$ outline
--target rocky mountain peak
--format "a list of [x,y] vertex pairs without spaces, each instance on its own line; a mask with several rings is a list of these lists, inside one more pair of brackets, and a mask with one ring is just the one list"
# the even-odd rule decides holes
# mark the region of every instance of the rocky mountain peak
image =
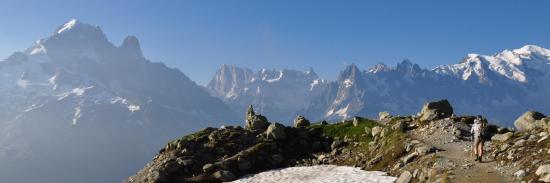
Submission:
[[390,67],[389,69],[388,66],[383,63],[378,63],[368,70],[368,73],[372,73],[374,74],[376,73],[389,71]]
[[344,70],[340,72],[339,76],[339,80],[344,80],[349,79],[354,80],[360,77],[362,73],[358,67],[354,64],[349,64]]
[[[64,35],[77,34],[82,36],[89,35],[104,35],[103,31],[101,29],[98,25],[87,24],[80,21],[76,19],[72,19],[57,28],[54,33],[53,36],[59,36]],[[73,38],[75,37],[70,37]]]
[[316,73],[312,67],[309,67],[307,71],[305,72],[306,74],[311,76],[314,77],[318,77],[317,73]]
[[420,71],[421,69],[418,64],[414,64],[409,60],[406,59],[399,63],[398,62],[397,68],[396,66],[397,71],[409,73],[415,73]]
[[127,36],[124,40],[122,44],[119,48],[123,51],[134,56],[141,57],[143,56],[139,41],[136,36]]

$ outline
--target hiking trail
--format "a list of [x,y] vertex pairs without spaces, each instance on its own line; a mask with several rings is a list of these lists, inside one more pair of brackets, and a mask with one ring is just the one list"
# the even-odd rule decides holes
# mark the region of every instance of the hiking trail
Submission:
[[482,163],[476,162],[472,153],[471,147],[472,143],[469,138],[465,136],[464,132],[470,130],[469,125],[454,123],[449,120],[441,120],[434,123],[423,129],[419,129],[408,132],[411,137],[416,140],[421,141],[436,148],[437,149],[435,155],[437,158],[437,163],[433,166],[437,167],[446,168],[450,171],[449,175],[451,182],[468,182],[491,183],[513,182],[514,180],[509,170],[498,169],[497,162],[492,159],[489,155],[490,149],[490,141],[486,141],[484,147],[484,154]]

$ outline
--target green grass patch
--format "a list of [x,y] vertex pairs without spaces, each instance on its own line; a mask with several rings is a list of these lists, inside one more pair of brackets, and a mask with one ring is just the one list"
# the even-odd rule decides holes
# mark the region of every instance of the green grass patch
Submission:
[[328,136],[332,137],[336,137],[343,138],[347,136],[350,138],[355,137],[359,137],[363,134],[365,133],[365,127],[367,127],[371,128],[375,126],[376,126],[380,125],[374,121],[367,119],[360,119],[358,125],[356,126],[353,125],[352,121],[346,121],[342,123],[330,124],[321,126],[323,129],[323,133]]
[[202,130],[201,130],[188,135],[182,137],[174,140],[168,143],[168,145],[170,145],[177,146],[175,145],[179,144],[184,141],[190,141],[188,140],[196,139],[202,136],[210,134],[213,130],[209,128],[207,128]]
[[406,153],[403,147],[404,147],[404,143],[406,138],[406,134],[400,131],[393,130],[384,138],[380,140],[385,141],[385,145],[379,149],[384,151],[383,155],[383,159],[372,167],[371,170],[382,170],[383,168],[387,168],[389,164],[393,163],[393,162]]

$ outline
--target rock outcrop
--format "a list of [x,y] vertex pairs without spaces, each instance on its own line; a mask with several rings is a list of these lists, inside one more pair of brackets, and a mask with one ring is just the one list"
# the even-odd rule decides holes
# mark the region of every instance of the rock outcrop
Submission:
[[267,128],[266,132],[265,132],[268,138],[276,140],[281,140],[286,139],[286,135],[285,128],[282,124],[277,123],[273,123]]
[[246,116],[245,127],[247,129],[256,131],[257,130],[262,131],[266,129],[269,125],[269,123],[266,117],[258,114],[259,115],[255,114],[255,112],[252,105],[250,105],[247,112]]
[[519,130],[521,131],[525,131],[532,130],[536,128],[547,129],[550,125],[550,118],[539,112],[533,111],[527,111],[514,122],[515,127]]
[[297,116],[294,120],[294,127],[306,127],[310,125],[309,119],[308,121],[304,116]]
[[427,121],[440,119],[444,118],[451,117],[453,113],[453,109],[451,105],[446,99],[438,101],[425,103],[421,111],[418,115],[420,121]]

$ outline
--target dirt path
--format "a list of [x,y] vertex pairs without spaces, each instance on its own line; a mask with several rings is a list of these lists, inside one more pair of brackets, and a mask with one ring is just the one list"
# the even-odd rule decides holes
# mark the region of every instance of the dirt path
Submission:
[[471,142],[467,139],[461,139],[456,137],[453,133],[453,129],[470,128],[466,126],[457,127],[450,123],[444,121],[434,127],[421,130],[415,130],[409,133],[410,136],[417,140],[433,146],[437,149],[436,155],[440,164],[435,166],[445,167],[451,171],[451,181],[461,183],[473,182],[486,183],[497,183],[512,182],[514,181],[509,170],[498,170],[497,162],[492,159],[487,155],[490,149],[490,142],[486,142],[485,147],[485,154],[481,163],[474,161],[471,149]]
[[452,169],[454,179],[451,180],[454,182],[468,182],[491,183],[497,183],[510,182],[506,176],[501,175],[500,171],[496,169],[496,162],[486,156],[484,157],[484,161],[481,163],[474,161],[471,152],[469,142],[460,141],[442,145],[435,145],[435,147],[442,150],[437,155],[442,158],[450,160],[456,167]]

